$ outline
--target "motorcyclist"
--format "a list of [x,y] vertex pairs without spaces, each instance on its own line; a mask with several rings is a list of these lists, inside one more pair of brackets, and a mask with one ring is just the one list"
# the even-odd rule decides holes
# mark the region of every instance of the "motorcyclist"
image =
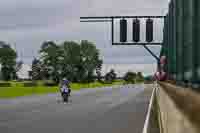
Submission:
[[71,92],[70,86],[70,82],[65,78],[64,77],[60,84],[60,91],[63,96],[63,93],[68,93],[69,96]]

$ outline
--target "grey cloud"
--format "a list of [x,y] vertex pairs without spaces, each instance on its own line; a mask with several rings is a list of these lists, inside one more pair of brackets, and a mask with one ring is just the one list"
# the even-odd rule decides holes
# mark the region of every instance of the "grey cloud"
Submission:
[[[18,29],[20,30],[24,28],[27,29],[41,28],[46,27],[50,25],[62,24],[66,19],[67,18],[72,20],[74,16],[78,16],[79,13],[77,9],[72,7],[72,1],[66,0],[68,1],[62,0],[55,1],[53,2],[49,2],[49,0],[42,0],[44,1],[38,0],[33,0],[35,1],[27,0],[22,0],[17,2],[16,0],[15,0],[11,2],[11,0],[9,0],[5,3],[0,1],[1,6],[0,7],[0,16],[1,20],[0,27],[1,30],[13,30]],[[16,3],[14,4],[11,3]]]
[[107,58],[109,57],[103,58],[104,59],[104,63],[107,64],[152,64],[156,63],[155,59],[153,57],[149,56],[146,56],[142,55],[144,56],[140,56],[136,57],[138,56],[126,57],[117,57]]
[[[156,61],[142,48],[138,47],[128,46],[124,47],[120,47],[111,46],[110,25],[108,24],[97,23],[93,24],[89,23],[79,23],[79,16],[88,16],[131,15],[164,15],[166,11],[167,7],[167,0],[125,0],[121,1],[111,0],[8,0],[6,1],[0,1],[0,16],[1,20],[0,27],[0,35],[2,40],[8,42],[12,44],[16,43],[17,47],[17,50],[23,52],[23,58],[25,62],[30,63],[33,57],[37,56],[37,52],[40,47],[41,43],[46,40],[54,40],[60,43],[65,40],[74,40],[79,41],[85,39],[89,40],[95,43],[100,50],[105,63],[109,63],[113,62],[118,63],[141,63],[146,62],[151,63]],[[157,23],[158,29],[155,29],[156,32],[155,35],[156,40],[162,40],[162,25],[159,23]],[[159,53],[160,47],[156,48],[152,48],[158,55]],[[118,40],[120,36],[116,35],[116,40]],[[120,33],[119,32],[117,27],[116,34]],[[144,38],[144,32],[142,32],[142,38]]]
[[87,12],[88,15],[128,15],[126,14],[131,15],[135,14],[138,15],[153,15],[151,14],[159,15],[163,14],[164,16],[165,11],[167,8],[167,3],[169,3],[165,0],[124,0],[122,1],[118,0],[119,1],[113,0],[103,0],[99,1],[89,0],[88,3],[87,10],[84,12]]
[[[148,57],[149,53],[142,47],[144,46],[131,46],[133,47],[127,46],[129,47],[123,46],[125,47],[121,46],[120,48],[114,47],[116,48],[112,48],[102,49],[103,53],[104,56],[109,58],[114,57],[138,57],[147,55]],[[150,49],[152,49],[152,51],[153,51],[158,55],[159,55],[160,47],[155,47]]]

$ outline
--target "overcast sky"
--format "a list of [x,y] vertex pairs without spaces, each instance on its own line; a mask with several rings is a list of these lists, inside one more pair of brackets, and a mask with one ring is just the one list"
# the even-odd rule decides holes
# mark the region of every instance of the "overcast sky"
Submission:
[[[16,44],[17,51],[22,54],[23,59],[25,63],[30,63],[33,57],[38,55],[37,52],[43,41],[52,40],[60,43],[65,40],[73,40],[78,41],[87,39],[95,43],[100,50],[104,63],[112,63],[150,64],[154,63],[155,61],[143,48],[142,46],[111,46],[110,25],[102,23],[80,23],[79,16],[100,16],[123,15],[165,15],[167,10],[168,0],[0,0],[0,40],[8,42],[12,45]],[[155,41],[162,41],[162,21],[156,21],[155,24]],[[119,25],[117,21],[115,22],[116,34],[116,42],[118,39]],[[151,47],[158,55],[159,53],[160,47]],[[141,32],[142,38],[144,40],[144,32]],[[145,31],[143,27],[141,31]],[[131,34],[128,38],[130,39]]]

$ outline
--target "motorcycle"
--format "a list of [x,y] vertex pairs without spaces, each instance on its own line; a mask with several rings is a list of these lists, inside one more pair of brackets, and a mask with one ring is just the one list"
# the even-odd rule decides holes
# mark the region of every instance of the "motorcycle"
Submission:
[[64,102],[68,102],[69,98],[69,93],[67,92],[62,92],[63,103]]
[[63,102],[68,102],[69,101],[69,97],[70,95],[71,89],[67,89],[67,91],[65,90],[61,92],[61,97],[62,95]]

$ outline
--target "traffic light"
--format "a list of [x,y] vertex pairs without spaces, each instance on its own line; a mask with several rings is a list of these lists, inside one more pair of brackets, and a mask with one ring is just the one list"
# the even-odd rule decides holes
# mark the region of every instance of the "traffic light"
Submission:
[[133,41],[135,42],[139,42],[140,40],[140,20],[136,19],[134,19],[133,22]]
[[123,19],[121,20],[120,21],[120,42],[126,42],[127,40],[127,20]]
[[152,42],[153,40],[153,20],[151,19],[147,19],[146,22],[146,42]]

